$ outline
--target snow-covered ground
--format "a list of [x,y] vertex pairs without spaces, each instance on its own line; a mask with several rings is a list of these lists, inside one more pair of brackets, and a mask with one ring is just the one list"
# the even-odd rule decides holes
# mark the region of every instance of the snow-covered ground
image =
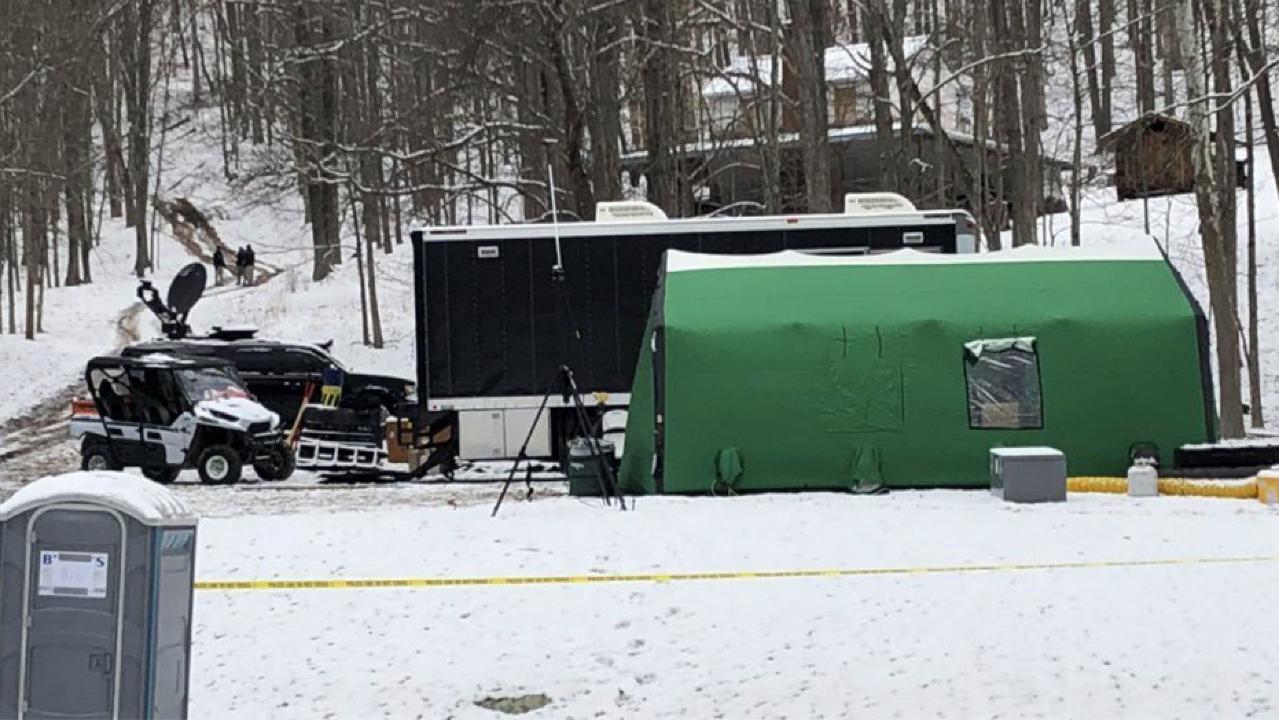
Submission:
[[[133,232],[118,221],[110,221],[104,225],[102,244],[92,251],[90,261],[94,282],[86,285],[45,289],[43,332],[35,341],[26,341],[22,334],[22,318],[18,319],[19,335],[0,334],[0,368],[4,369],[4,382],[0,384],[0,423],[16,416],[75,381],[92,355],[112,351],[124,326],[129,323],[124,313],[134,301],[137,281],[133,274]],[[180,266],[176,262],[170,265],[162,264],[162,271],[174,272]]]
[[[761,580],[364,590],[201,591],[196,595],[192,717],[353,717],[500,718],[473,703],[486,698],[545,693],[553,702],[533,717],[577,718],[1270,717],[1279,712],[1274,668],[1279,659],[1279,618],[1269,609],[1279,589],[1279,562]],[[377,510],[259,515],[254,502],[226,494],[200,527],[199,579],[452,577],[937,566],[941,565],[1219,558],[1278,554],[1279,514],[1257,503],[1225,500],[1072,495],[1066,505],[1010,507],[981,492],[904,492],[875,498],[816,494],[713,499],[643,498],[635,512],[621,513],[569,498],[507,503],[496,520],[488,518],[490,492],[453,507],[398,509],[395,492]]]

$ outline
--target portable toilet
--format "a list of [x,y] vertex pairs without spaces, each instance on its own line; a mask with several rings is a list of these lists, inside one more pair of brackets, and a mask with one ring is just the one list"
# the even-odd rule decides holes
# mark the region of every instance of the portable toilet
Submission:
[[185,718],[187,714],[196,531],[196,520],[168,490],[141,477],[117,472],[79,472],[41,479],[22,488],[0,506],[0,717],[27,720],[54,718]]

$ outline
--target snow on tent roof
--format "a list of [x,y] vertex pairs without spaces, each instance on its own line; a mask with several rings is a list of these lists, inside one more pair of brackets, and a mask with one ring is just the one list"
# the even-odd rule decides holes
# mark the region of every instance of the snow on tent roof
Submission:
[[1057,247],[1027,246],[987,253],[953,255],[929,253],[906,249],[880,254],[845,256],[820,255],[792,250],[754,255],[718,255],[669,250],[666,257],[666,272],[673,272],[735,268],[867,266],[991,264],[1015,262],[1126,261],[1164,261],[1164,256],[1153,240],[1143,239],[1110,244],[1081,247]]
[[194,525],[196,518],[170,491],[143,477],[120,472],[74,472],[44,478],[24,486],[0,506],[0,520],[6,520],[41,506],[63,503],[91,503],[104,505],[136,519],[144,524],[153,526]]

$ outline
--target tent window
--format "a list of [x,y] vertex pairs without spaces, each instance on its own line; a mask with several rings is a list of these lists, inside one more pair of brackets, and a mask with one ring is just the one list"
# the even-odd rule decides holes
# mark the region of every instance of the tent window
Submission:
[[994,340],[979,340],[967,343],[965,347],[965,365],[969,424],[972,429],[1041,429],[1043,425],[1042,395],[1036,343],[1034,338],[1006,338]]

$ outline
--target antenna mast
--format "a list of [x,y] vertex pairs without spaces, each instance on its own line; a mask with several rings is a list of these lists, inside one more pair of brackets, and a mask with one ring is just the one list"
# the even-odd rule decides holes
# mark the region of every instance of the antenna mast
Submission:
[[547,151],[547,171],[549,194],[549,198],[551,209],[553,232],[556,255],[556,262],[552,273],[562,274],[564,270],[562,256],[559,229],[555,182],[553,172],[553,163],[551,149],[558,141],[553,138],[544,138],[543,142]]

